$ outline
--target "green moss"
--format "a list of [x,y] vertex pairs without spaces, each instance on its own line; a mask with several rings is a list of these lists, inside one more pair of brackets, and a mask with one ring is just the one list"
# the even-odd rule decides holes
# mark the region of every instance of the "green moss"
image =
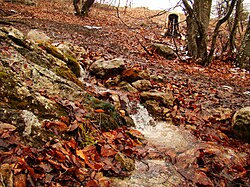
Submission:
[[17,91],[16,89],[18,85],[22,85],[21,83],[15,80],[12,74],[9,74],[5,72],[0,72],[0,100],[1,106],[7,108],[11,109],[24,110],[28,110],[32,112],[37,111],[39,111],[37,115],[40,117],[45,118],[57,118],[60,116],[65,116],[67,115],[66,111],[63,107],[58,104],[54,104],[53,109],[48,110],[45,106],[41,105],[36,99],[31,96],[20,96]]
[[48,43],[41,43],[40,45],[46,49],[44,50],[48,51],[46,52],[61,60],[67,63],[67,65],[72,72],[77,76],[75,77],[80,77],[80,65],[77,60],[73,57],[69,55],[65,55],[58,49],[54,46]]
[[72,71],[69,71],[71,70],[65,67],[60,67],[55,69],[55,73],[59,76],[63,78],[73,82],[79,86],[84,89],[85,88],[84,84],[80,81]]
[[6,78],[7,77],[7,73],[3,72],[0,72],[0,78]]
[[69,55],[69,56],[66,57],[68,58],[67,65],[71,70],[77,77],[80,77],[80,65],[77,60],[73,57]]
[[81,135],[82,139],[83,137],[81,144],[81,146],[85,147],[86,146],[90,145],[94,145],[99,141],[97,140],[95,138],[94,139],[92,135],[95,135],[96,131],[91,131],[91,132],[86,130],[84,126],[84,124],[79,124],[79,126],[78,130]]
[[62,51],[60,51],[54,46],[48,43],[41,43],[40,46],[41,44],[43,48],[44,47],[47,52],[48,53],[61,60],[66,61],[65,56],[60,52]]
[[104,110],[104,113],[92,113],[92,117],[91,115],[90,118],[95,120],[98,126],[106,130],[115,129],[123,125],[124,125],[124,119],[123,121],[120,115],[115,109],[115,108],[112,104],[98,99],[93,97],[93,96],[88,95],[87,98],[88,99],[85,104],[90,106],[94,109],[100,109]]

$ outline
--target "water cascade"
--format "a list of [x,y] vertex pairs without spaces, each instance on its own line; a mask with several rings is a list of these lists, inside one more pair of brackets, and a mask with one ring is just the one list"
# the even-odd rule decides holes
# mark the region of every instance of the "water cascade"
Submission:
[[[146,108],[140,104],[137,104],[137,112],[130,117],[134,120],[136,129],[140,131],[144,135],[145,139],[153,145],[151,149],[159,149],[172,150],[177,153],[181,153],[191,149],[198,144],[195,139],[190,133],[185,130],[165,122],[158,122],[153,119],[149,114]],[[114,186],[125,187],[172,187],[179,186],[184,184],[185,180],[181,174],[177,171],[175,166],[171,162],[167,162],[165,157],[165,159],[155,159],[140,161],[136,161],[136,168],[130,177],[123,179],[114,179]]]
[[[91,87],[91,90],[96,93],[108,92],[112,94],[118,95],[120,99],[126,103],[126,109],[135,123],[135,129],[139,130],[144,136],[147,141],[152,145],[151,149],[157,151],[158,149],[171,150],[179,154],[184,152],[193,148],[197,143],[195,139],[189,132],[185,130],[168,123],[155,121],[150,115],[145,107],[139,103],[131,102],[125,92],[120,90],[112,90],[102,87],[100,87],[92,83],[91,82],[90,77],[87,72],[82,69],[81,73],[82,77],[80,79],[86,86]],[[178,186],[184,183],[185,180],[181,174],[177,171],[176,167],[171,162],[167,162],[165,157],[165,159],[158,159],[144,160],[142,161],[136,160],[135,165],[135,169],[132,173],[130,177],[124,179],[114,178],[112,180],[111,186],[128,187],[162,187],[166,186],[170,187]]]

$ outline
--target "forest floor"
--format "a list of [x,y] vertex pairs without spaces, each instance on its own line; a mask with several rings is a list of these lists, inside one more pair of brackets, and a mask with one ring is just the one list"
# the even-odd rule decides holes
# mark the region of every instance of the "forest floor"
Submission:
[[[30,29],[38,29],[46,33],[54,42],[69,42],[83,47],[88,50],[89,54],[88,59],[92,60],[101,58],[110,59],[118,57],[124,58],[128,66],[140,69],[147,69],[150,74],[163,77],[163,83],[156,83],[155,87],[160,91],[167,89],[173,90],[177,108],[172,109],[173,122],[177,125],[183,126],[191,130],[196,137],[201,140],[230,147],[237,151],[243,151],[250,154],[250,145],[234,138],[230,128],[231,120],[233,113],[243,107],[250,106],[250,72],[234,67],[227,56],[220,55],[207,67],[203,67],[189,59],[182,60],[178,59],[172,60],[168,60],[150,50],[150,41],[158,42],[175,47],[173,39],[162,37],[164,22],[166,15],[151,18],[149,17],[155,15],[159,12],[142,8],[125,10],[121,8],[118,10],[113,7],[96,5],[92,8],[88,17],[84,18],[75,16],[72,3],[72,1],[56,3],[52,1],[40,1],[37,6],[29,6],[0,2],[0,26],[13,26],[18,29],[27,34]],[[177,47],[185,47],[185,41],[176,38]],[[148,52],[152,53],[150,56]]]

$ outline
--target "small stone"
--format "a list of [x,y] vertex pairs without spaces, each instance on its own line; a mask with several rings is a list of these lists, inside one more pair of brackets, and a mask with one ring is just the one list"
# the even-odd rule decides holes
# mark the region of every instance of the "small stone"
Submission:
[[119,110],[120,113],[123,118],[126,114],[125,110]]
[[153,43],[152,45],[152,49],[153,47],[157,53],[161,55],[167,59],[171,60],[176,58],[176,55],[173,49],[166,45],[157,43]]
[[43,32],[36,29],[32,29],[32,31],[31,29],[27,35],[28,38],[38,43],[42,43],[51,41],[50,40],[50,37],[49,37]]
[[134,86],[136,89],[144,91],[148,90],[152,88],[152,85],[150,81],[148,80],[138,80],[134,82],[133,81],[132,86]]
[[120,163],[124,170],[129,171],[133,171],[135,168],[135,161],[127,157],[123,154],[119,152],[118,152],[115,157],[116,161],[118,161]]
[[172,106],[173,104],[174,99],[173,96],[172,91],[168,90],[170,91],[164,92],[158,92],[160,91],[152,92],[146,92],[146,91],[141,93],[141,96],[142,100],[146,101],[147,100],[155,100],[159,102],[163,105],[169,107],[167,106]]
[[146,71],[135,69],[127,69],[123,71],[121,75],[121,79],[125,81],[130,83],[134,82],[138,80],[145,79],[149,79],[149,75]]
[[128,83],[124,81],[120,83],[119,86],[120,88],[124,90],[129,92],[134,93],[138,92],[139,91]]
[[233,117],[232,122],[232,127],[233,131],[237,137],[248,142],[250,142],[250,107],[245,107],[236,112]]

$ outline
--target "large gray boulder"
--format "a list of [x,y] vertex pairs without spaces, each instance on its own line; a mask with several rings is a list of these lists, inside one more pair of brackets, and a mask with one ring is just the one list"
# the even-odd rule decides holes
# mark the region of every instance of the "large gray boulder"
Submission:
[[96,61],[89,67],[90,73],[94,75],[99,78],[108,78],[113,76],[118,75],[124,70],[125,70],[125,64],[124,60],[120,58],[115,58],[117,59],[107,60],[101,59]]
[[232,127],[233,131],[237,137],[248,142],[250,142],[250,107],[245,107],[236,112],[233,117],[232,123]]
[[166,45],[157,43],[154,43],[153,42],[152,47],[156,52],[157,53],[163,56],[167,59],[171,60],[176,58],[176,55],[173,49]]

